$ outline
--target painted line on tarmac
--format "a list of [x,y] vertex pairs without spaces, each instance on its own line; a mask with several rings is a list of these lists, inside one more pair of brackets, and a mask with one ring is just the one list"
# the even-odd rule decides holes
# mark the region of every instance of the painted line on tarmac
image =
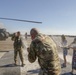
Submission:
[[0,59],[3,55],[7,52],[0,52]]

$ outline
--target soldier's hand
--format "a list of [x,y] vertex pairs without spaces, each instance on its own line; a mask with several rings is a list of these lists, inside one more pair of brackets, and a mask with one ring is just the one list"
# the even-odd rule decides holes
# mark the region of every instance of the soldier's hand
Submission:
[[30,48],[28,46],[27,51],[28,52],[30,52]]

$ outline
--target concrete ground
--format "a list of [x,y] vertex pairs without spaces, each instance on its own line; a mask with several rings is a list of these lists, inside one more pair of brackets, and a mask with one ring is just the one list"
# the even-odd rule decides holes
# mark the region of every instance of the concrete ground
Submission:
[[[16,66],[15,67],[14,62],[13,58],[14,59],[13,57],[14,55],[13,52],[14,54],[13,49],[13,41],[12,43],[11,38],[9,38],[5,41],[0,41],[0,75],[38,75],[40,69],[38,64],[36,59],[36,62],[32,64],[30,63],[29,62],[27,56],[28,53],[27,52],[26,48],[23,49],[24,58],[25,62],[25,66],[23,67],[22,68],[20,60],[18,57],[18,66]],[[70,49],[68,53],[67,60],[68,61],[67,66],[66,68],[62,68],[61,75],[72,75],[70,74],[71,68],[72,54],[73,51]],[[62,65],[63,63],[63,55],[62,50],[59,46],[58,48],[58,52],[60,59]],[[59,42],[61,42],[61,38],[60,37],[52,36],[52,37],[56,43],[58,45],[62,44]],[[30,36],[27,41],[23,39],[25,46],[27,43],[28,47],[31,41],[30,38]],[[69,45],[73,40],[75,38],[71,37],[67,37],[68,43]],[[76,72],[74,72],[74,75],[76,75]]]

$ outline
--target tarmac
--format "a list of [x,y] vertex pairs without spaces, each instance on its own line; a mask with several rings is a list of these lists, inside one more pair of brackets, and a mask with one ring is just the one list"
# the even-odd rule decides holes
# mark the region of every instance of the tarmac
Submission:
[[[33,63],[31,64],[28,60],[27,56],[28,54],[26,48],[26,46],[25,47],[23,50],[23,53],[25,62],[25,66],[23,67],[22,68],[20,60],[18,57],[18,64],[16,67],[14,64],[14,54],[13,50],[14,52],[13,48],[10,48],[6,50],[6,49],[2,51],[2,49],[0,49],[0,75],[38,75],[38,74],[40,70],[40,68],[38,64],[37,60]],[[61,71],[61,75],[72,75],[70,74],[71,70],[71,66],[72,58],[72,52],[74,52],[70,49],[69,51],[68,49],[67,63],[67,67],[66,68],[62,68]],[[53,40],[54,40],[58,47],[58,54],[60,58],[61,65],[62,67],[63,61],[63,55],[62,50],[59,46],[61,43],[60,44],[61,40],[60,35],[59,37],[55,36],[52,36]],[[30,42],[31,41],[29,37],[28,40],[23,39],[24,44],[26,45],[29,46]],[[74,37],[67,37],[68,43],[69,44],[73,41]],[[76,72],[74,72],[74,75],[76,75]],[[13,46],[12,43],[11,45]],[[29,39],[30,41],[28,41]]]

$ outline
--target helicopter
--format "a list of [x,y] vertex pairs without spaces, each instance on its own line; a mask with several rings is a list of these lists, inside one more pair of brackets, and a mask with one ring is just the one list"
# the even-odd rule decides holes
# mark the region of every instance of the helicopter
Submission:
[[9,32],[7,32],[5,28],[1,28],[0,31],[0,40],[6,40],[9,36]]
[[[6,40],[9,36],[10,35],[9,32],[7,32],[5,28],[0,28],[0,40]],[[5,20],[10,20],[15,21],[26,22],[33,23],[42,24],[42,22],[35,21],[25,20],[19,19],[7,18],[0,17],[0,19]]]

